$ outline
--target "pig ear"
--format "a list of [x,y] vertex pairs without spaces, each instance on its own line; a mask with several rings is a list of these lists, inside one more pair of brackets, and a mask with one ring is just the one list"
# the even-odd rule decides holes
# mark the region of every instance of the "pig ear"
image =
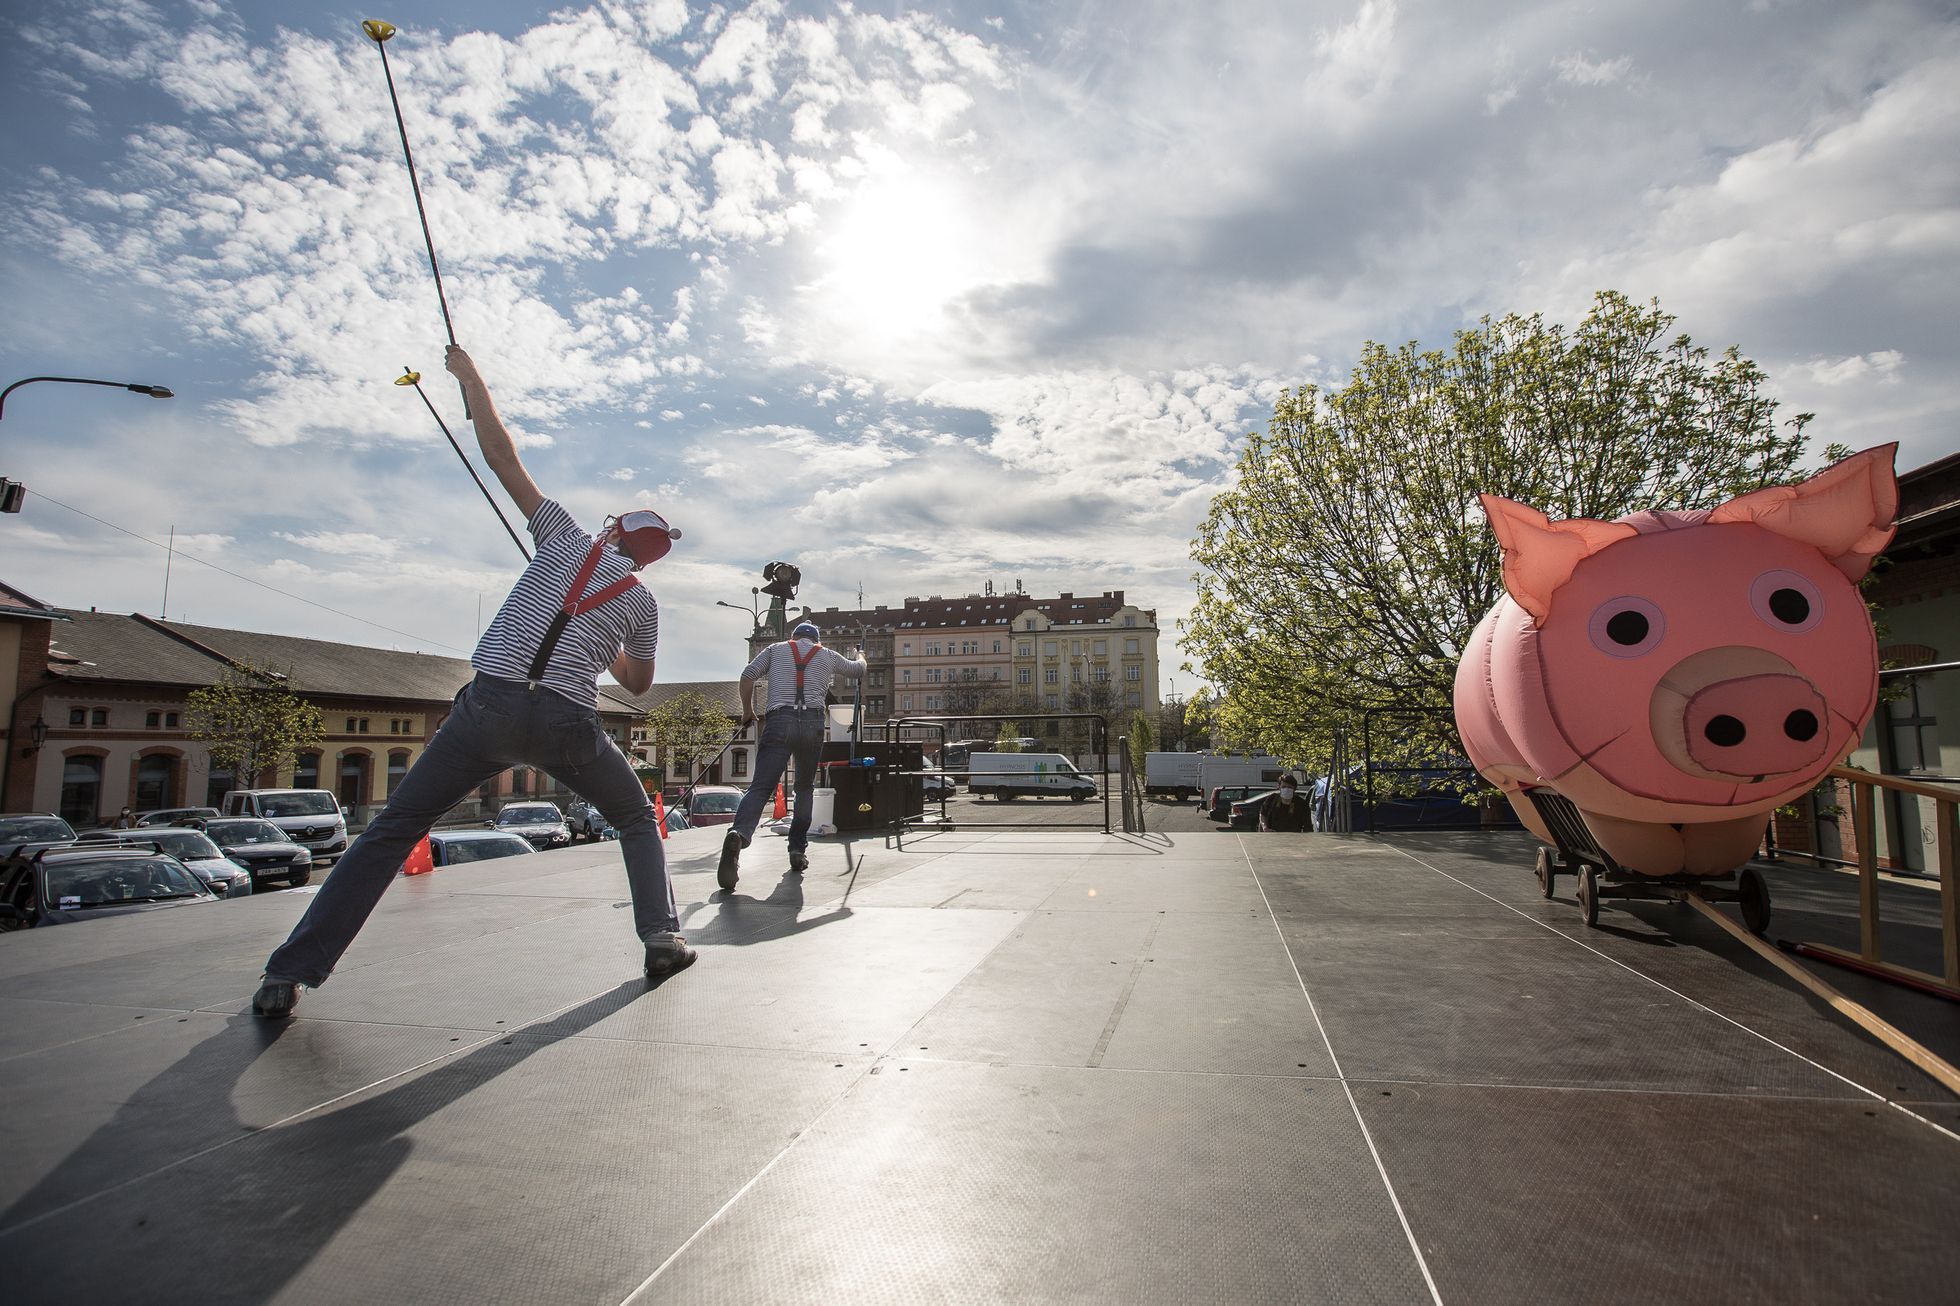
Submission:
[[1552,594],[1566,582],[1580,561],[1610,544],[1638,533],[1633,526],[1580,518],[1554,522],[1533,508],[1493,495],[1483,493],[1480,497],[1503,554],[1503,575],[1506,591],[1540,623],[1550,614]]
[[1893,535],[1898,498],[1893,462],[1897,444],[1885,444],[1848,457],[1798,485],[1767,488],[1739,497],[1713,510],[1709,523],[1751,522],[1778,535],[1812,545],[1854,582],[1863,578],[1875,556],[1882,551]]

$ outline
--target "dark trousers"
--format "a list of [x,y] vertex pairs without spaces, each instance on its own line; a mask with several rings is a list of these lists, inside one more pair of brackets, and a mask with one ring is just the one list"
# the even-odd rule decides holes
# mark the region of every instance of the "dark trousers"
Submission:
[[797,854],[806,848],[811,820],[812,795],[828,716],[822,707],[802,709],[782,708],[769,711],[764,718],[754,776],[740,804],[733,827],[747,844],[752,839],[765,803],[770,799],[789,762],[794,758],[795,772],[793,817],[788,836],[788,852]]
[[549,690],[479,674],[457,697],[453,711],[380,812],[337,863],[288,939],[267,961],[266,976],[316,986],[324,982],[396,876],[411,849],[449,809],[502,770],[515,765],[535,766],[595,806],[617,830],[633,904],[636,931],[641,939],[678,929],[677,911],[652,804],[629,763],[605,732],[596,711]]

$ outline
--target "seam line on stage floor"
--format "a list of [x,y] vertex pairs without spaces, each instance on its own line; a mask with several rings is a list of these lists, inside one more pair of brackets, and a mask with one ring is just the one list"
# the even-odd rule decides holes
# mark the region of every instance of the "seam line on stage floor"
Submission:
[[1305,983],[1265,891],[1263,883],[1241,836],[1234,834],[1240,853],[1259,890],[1282,951],[1286,957],[1325,1046],[1337,1079],[1340,1083],[1406,1239],[1435,1306],[1442,1306],[1442,1298],[1370,1131],[1360,1111],[1351,1086],[1318,1013],[1317,1007]]
[[1778,1041],[1770,1036],[1626,963],[1489,893],[1392,843],[1376,840],[1417,864],[1481,896],[1556,936],[1578,946],[1644,981],[1796,1058],[1956,1142],[1960,1142],[1960,1135],[1853,1079]]

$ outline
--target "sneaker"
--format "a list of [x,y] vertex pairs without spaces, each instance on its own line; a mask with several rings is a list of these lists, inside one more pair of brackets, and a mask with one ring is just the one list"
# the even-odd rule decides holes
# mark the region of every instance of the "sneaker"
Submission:
[[789,862],[791,872],[800,875],[807,871],[809,860],[805,853],[799,851],[790,853]]
[[691,966],[697,959],[698,953],[687,945],[685,938],[677,933],[653,936],[645,945],[645,975],[650,982],[665,979]]
[[252,1008],[255,1015],[268,1019],[285,1019],[292,1015],[298,1004],[300,996],[299,984],[291,981],[262,977],[262,982],[253,999]]
[[731,830],[726,836],[723,842],[718,869],[718,886],[723,890],[731,890],[737,885],[739,858],[745,845],[739,833]]

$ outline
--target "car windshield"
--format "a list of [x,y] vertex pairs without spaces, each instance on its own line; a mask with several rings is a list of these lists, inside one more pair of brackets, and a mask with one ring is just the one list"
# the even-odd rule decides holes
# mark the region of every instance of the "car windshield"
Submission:
[[163,851],[181,860],[222,858],[223,854],[217,845],[202,832],[163,829],[145,832],[141,839],[127,841],[138,846],[152,842],[160,846]]
[[48,904],[57,909],[86,908],[130,903],[210,896],[184,867],[169,857],[119,858],[111,859],[75,859],[44,867]]
[[279,843],[288,842],[285,833],[267,821],[251,819],[211,821],[205,826],[205,833],[222,848]]
[[736,812],[740,803],[740,795],[733,793],[702,793],[692,796],[690,807],[695,814],[727,814]]
[[62,840],[74,840],[75,832],[65,820],[51,816],[20,816],[0,818],[0,844]]
[[297,793],[261,796],[260,805],[263,815],[269,818],[284,818],[321,815],[338,815],[338,807],[331,794],[321,792],[302,792]]
[[563,817],[555,807],[507,808],[498,815],[497,824],[544,824],[559,823]]
[[445,843],[445,862],[450,865],[531,853],[533,849],[528,842],[515,836],[491,836],[479,838],[459,839]]

